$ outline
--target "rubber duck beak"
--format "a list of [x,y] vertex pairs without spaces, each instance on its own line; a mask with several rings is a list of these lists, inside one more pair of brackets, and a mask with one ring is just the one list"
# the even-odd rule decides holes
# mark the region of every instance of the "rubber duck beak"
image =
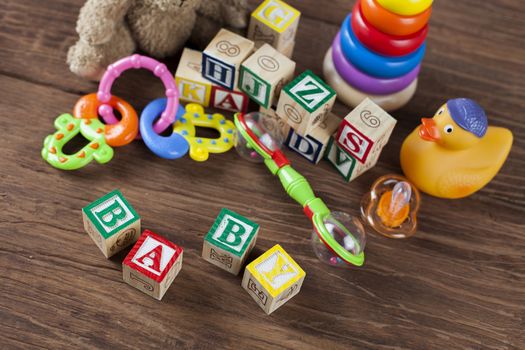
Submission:
[[423,139],[427,141],[435,142],[439,140],[440,140],[440,134],[438,129],[434,120],[430,118],[422,118],[421,120],[422,124],[419,129],[419,136]]

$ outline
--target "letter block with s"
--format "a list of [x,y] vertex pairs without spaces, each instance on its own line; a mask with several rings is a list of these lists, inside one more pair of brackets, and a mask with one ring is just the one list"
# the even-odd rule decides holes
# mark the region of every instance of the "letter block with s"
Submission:
[[119,190],[114,190],[88,205],[82,209],[84,228],[102,252],[106,258],[108,258],[135,242],[139,238],[141,226],[141,221],[139,216],[125,198]]

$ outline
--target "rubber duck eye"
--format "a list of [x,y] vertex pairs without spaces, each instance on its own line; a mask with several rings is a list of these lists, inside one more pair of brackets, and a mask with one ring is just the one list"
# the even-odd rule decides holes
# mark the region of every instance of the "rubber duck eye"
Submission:
[[444,111],[444,108],[441,108],[437,113],[437,115],[441,115]]
[[450,134],[454,129],[452,125],[448,124],[444,127],[444,131],[446,134]]

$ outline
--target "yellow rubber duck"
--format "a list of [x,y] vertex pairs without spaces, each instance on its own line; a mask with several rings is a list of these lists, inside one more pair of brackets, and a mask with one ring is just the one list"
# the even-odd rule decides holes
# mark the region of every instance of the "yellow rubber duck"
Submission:
[[418,126],[404,141],[400,153],[401,166],[406,177],[420,190],[436,197],[449,198],[460,198],[468,196],[482,188],[496,175],[508,156],[512,145],[513,137],[511,131],[505,128],[488,126],[487,118],[483,109],[475,101],[464,98],[448,100],[436,113],[433,118],[422,118],[422,125]]

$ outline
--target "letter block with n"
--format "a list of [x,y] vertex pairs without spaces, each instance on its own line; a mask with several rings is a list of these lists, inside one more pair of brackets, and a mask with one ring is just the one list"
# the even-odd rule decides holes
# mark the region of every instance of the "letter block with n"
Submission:
[[280,245],[276,245],[246,266],[243,278],[242,286],[266,313],[270,314],[289,300],[299,292],[306,274],[301,268]]
[[204,259],[217,266],[235,275],[239,273],[246,259],[256,242],[259,225],[234,212],[227,209],[223,208],[204,240],[202,255]]
[[82,209],[84,228],[102,252],[107,259],[137,240],[140,234],[141,224],[140,218],[133,208],[127,201],[119,190],[114,190],[90,204]]

